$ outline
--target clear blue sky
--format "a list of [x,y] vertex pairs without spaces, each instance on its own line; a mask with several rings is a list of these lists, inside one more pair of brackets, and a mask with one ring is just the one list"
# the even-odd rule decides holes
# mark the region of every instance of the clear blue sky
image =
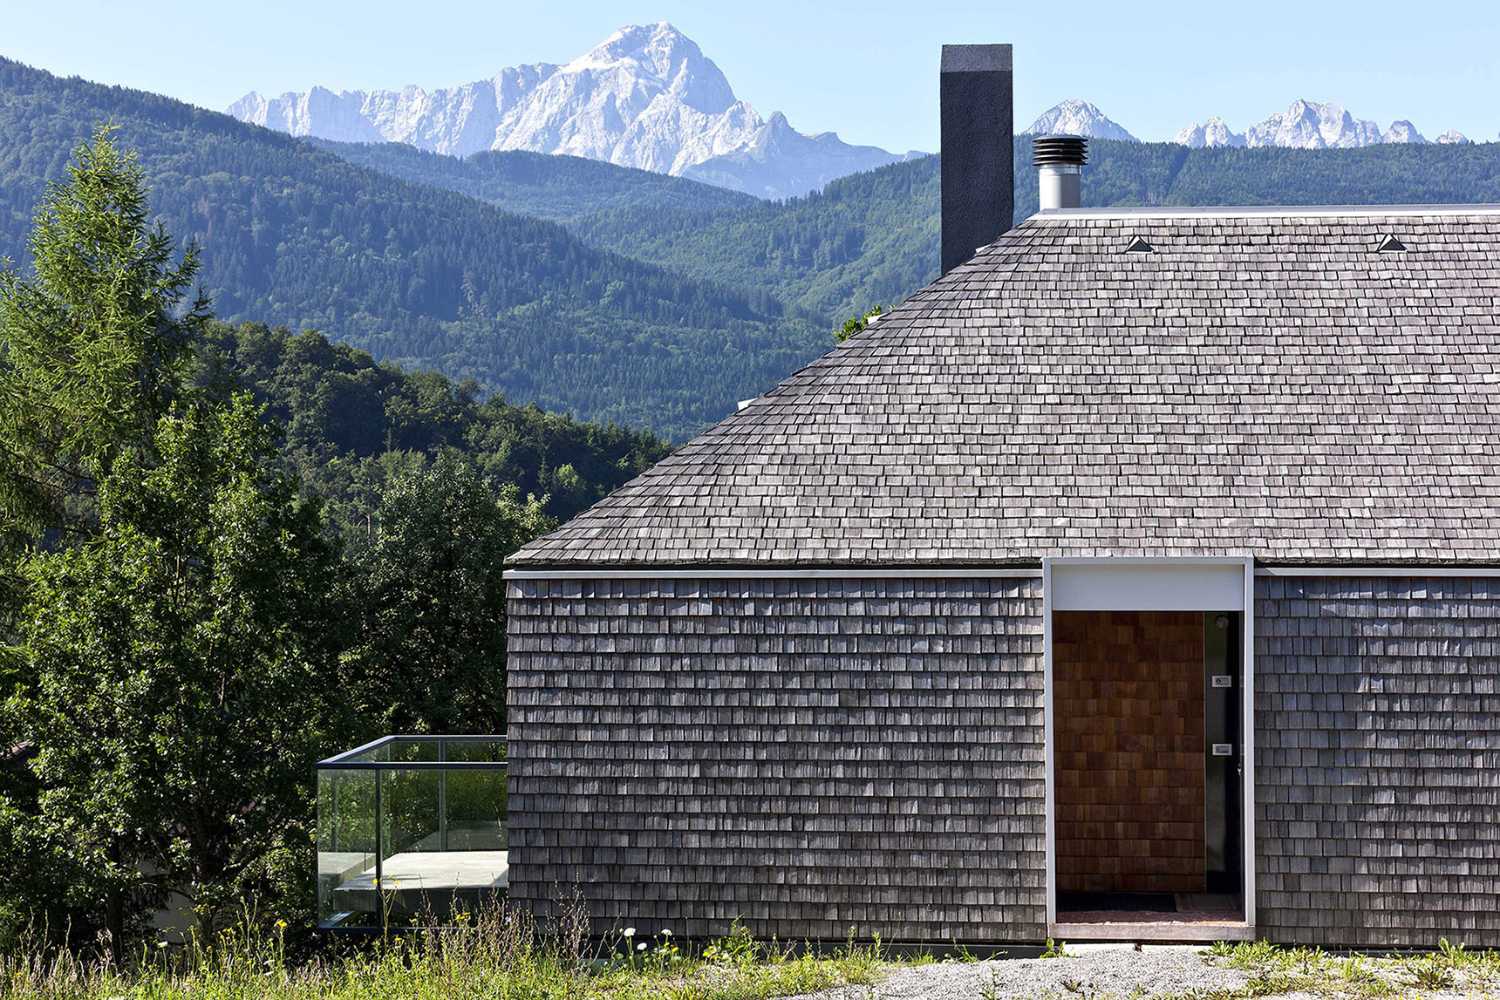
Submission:
[[1409,117],[1428,138],[1453,127],[1478,140],[1494,140],[1500,128],[1500,12],[1491,1],[1398,3],[1255,0],[1251,2],[1058,2],[771,0],[733,4],[647,0],[605,3],[588,0],[363,0],[156,0],[6,0],[0,19],[0,53],[58,73],[144,88],[219,110],[250,89],[273,94],[319,83],[334,89],[439,86],[489,77],[501,67],[524,62],[563,62],[589,48],[622,24],[670,20],[717,62],[739,94],[764,115],[782,109],[800,131],[837,130],[845,139],[899,150],[937,148],[936,77],[939,46],[945,42],[1013,42],[1016,46],[1016,117],[1020,125],[1062,97],[1083,96],[1143,139],[1168,139],[1181,125],[1219,113],[1238,131],[1298,98],[1341,101],[1356,115],[1386,124]]

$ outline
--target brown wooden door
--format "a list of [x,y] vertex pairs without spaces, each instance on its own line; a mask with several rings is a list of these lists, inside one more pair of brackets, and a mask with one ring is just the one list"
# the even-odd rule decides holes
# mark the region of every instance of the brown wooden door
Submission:
[[1057,887],[1060,892],[1206,892],[1205,795],[1205,615],[1201,612],[1055,612],[1053,618],[1053,695]]

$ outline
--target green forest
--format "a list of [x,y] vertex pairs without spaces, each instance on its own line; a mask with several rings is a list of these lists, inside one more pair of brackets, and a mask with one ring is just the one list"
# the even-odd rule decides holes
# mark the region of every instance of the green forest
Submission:
[[[939,169],[936,155],[834,180],[820,192],[782,202],[755,201],[686,180],[656,177],[602,164],[538,164],[534,153],[480,153],[465,159],[425,154],[404,146],[324,143],[324,147],[353,162],[409,181],[462,192],[504,208],[559,221],[587,243],[723,286],[768,290],[787,307],[815,316],[825,328],[876,303],[896,303],[937,275],[939,239]],[[1089,206],[1470,203],[1500,201],[1500,145],[1383,145],[1351,150],[1191,149],[1171,143],[1133,143],[1095,140],[1084,176],[1083,201]],[[1014,140],[1016,222],[1036,212],[1038,195],[1028,136]],[[590,198],[558,189],[557,179],[566,176],[589,177]]]
[[246,899],[300,928],[312,925],[312,761],[385,732],[505,732],[503,561],[509,553],[664,456],[667,446],[653,434],[588,423],[481,395],[479,384],[401,370],[318,334],[216,320],[212,301],[195,291],[202,258],[152,219],[145,172],[119,138],[102,128],[46,193],[28,236],[27,263],[0,272],[0,652],[0,949],[86,943],[119,957],[142,942],[152,914],[171,904],[188,909],[203,941],[243,919]]
[[389,476],[428,464],[446,452],[461,452],[491,485],[514,484],[522,494],[539,496],[548,518],[565,521],[665,456],[668,445],[655,435],[610,424],[585,422],[532,405],[514,406],[498,396],[484,397],[475,381],[456,383],[436,372],[409,372],[312,331],[296,333],[251,322],[234,326],[210,320],[196,346],[194,383],[211,390],[227,386],[246,389],[283,431],[282,451],[304,484],[321,495],[343,524],[364,524]]
[[515,401],[683,437],[731,409],[735,400],[756,394],[826,347],[825,324],[795,316],[764,290],[735,291],[590,246],[555,223],[506,212],[453,192],[409,183],[358,167],[310,144],[155,95],[59,77],[0,59],[0,254],[24,262],[31,215],[48,182],[62,177],[71,150],[102,120],[116,124],[120,140],[136,150],[151,187],[151,213],[183,241],[201,247],[200,279],[221,318],[317,330],[383,359],[440,371]]

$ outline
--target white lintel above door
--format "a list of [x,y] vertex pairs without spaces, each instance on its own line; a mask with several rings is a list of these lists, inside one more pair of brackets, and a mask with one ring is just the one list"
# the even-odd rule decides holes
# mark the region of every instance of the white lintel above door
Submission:
[[1247,561],[1243,558],[1218,560],[1150,559],[1058,559],[1050,560],[1051,608],[1055,611],[1240,611],[1245,610]]

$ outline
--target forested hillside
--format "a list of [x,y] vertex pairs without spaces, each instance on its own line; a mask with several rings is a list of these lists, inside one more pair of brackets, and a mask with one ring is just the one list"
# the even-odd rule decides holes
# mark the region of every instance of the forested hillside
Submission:
[[[842,178],[818,193],[783,202],[721,203],[686,181],[664,179],[660,188],[626,183],[628,171],[596,164],[598,197],[582,197],[552,179],[574,173],[574,167],[510,159],[530,154],[491,153],[467,160],[433,157],[397,147],[328,145],[337,154],[432,185],[461,190],[508,209],[557,219],[587,242],[727,286],[768,290],[782,301],[830,323],[876,303],[894,303],[937,275],[939,228],[938,158],[930,157]],[[1084,180],[1084,202],[1096,206],[1273,204],[1372,204],[1500,201],[1500,145],[1385,145],[1346,150],[1244,149],[1191,149],[1176,144],[1093,141]],[[1028,137],[1015,139],[1016,220],[1036,211],[1038,194]],[[482,182],[479,177],[509,176],[511,183]]]
[[24,258],[23,237],[47,181],[59,179],[72,149],[102,120],[115,123],[121,144],[137,150],[152,192],[152,211],[174,233],[203,247],[202,281],[221,317],[316,329],[382,357],[468,379],[513,400],[683,435],[728,411],[734,400],[759,392],[826,346],[824,325],[792,317],[765,291],[733,291],[588,246],[557,224],[510,214],[456,193],[397,180],[352,164],[306,143],[154,95],[66,79],[0,59],[0,254]]
[[817,318],[825,326],[864,303],[896,301],[928,280],[937,270],[938,180],[935,156],[834,180],[821,192],[783,202],[762,201],[708,185],[582,159],[521,152],[488,152],[460,158],[428,153],[401,144],[355,144],[313,140],[320,146],[352,162],[402,179],[464,193],[510,211],[561,222],[587,243],[750,294],[767,294]]
[[580,157],[520,151],[480,152],[462,158],[420,150],[404,143],[349,143],[307,138],[309,143],[330,151],[351,162],[408,181],[456,191],[516,213],[559,222],[571,222],[596,212],[627,209],[715,212],[730,212],[765,204],[753,196],[681,178]]
[[331,514],[346,527],[364,523],[391,475],[427,465],[446,450],[461,452],[493,485],[514,484],[522,494],[543,498],[546,515],[565,521],[666,455],[666,443],[649,432],[584,422],[529,405],[513,406],[497,396],[481,400],[477,382],[456,383],[436,372],[408,372],[315,332],[294,333],[254,323],[235,325],[211,323],[198,350],[198,381],[206,387],[248,388],[286,432],[282,448],[304,483],[328,500]]

